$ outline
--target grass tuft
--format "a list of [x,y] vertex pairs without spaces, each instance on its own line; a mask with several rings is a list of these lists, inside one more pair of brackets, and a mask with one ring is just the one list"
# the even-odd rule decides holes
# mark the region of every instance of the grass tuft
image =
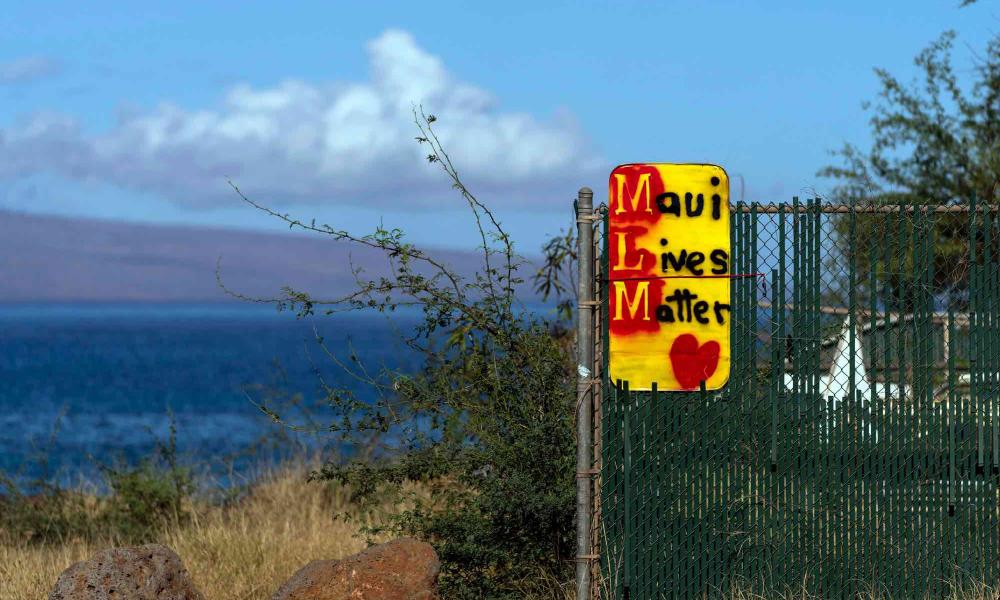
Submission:
[[[241,499],[225,505],[194,501],[188,509],[189,519],[171,523],[152,534],[151,541],[167,545],[177,552],[199,588],[207,598],[241,600],[266,599],[298,569],[314,559],[336,559],[358,552],[366,546],[365,540],[357,535],[360,526],[371,523],[371,517],[361,513],[347,521],[334,518],[334,514],[352,511],[347,491],[329,483],[308,482],[306,467],[287,467],[263,474]],[[7,530],[0,530],[0,576],[5,600],[34,600],[47,597],[60,573],[74,562],[87,559],[101,549],[121,544],[123,540],[112,537],[84,536],[39,542]],[[85,496],[79,505],[95,507],[100,503]]]

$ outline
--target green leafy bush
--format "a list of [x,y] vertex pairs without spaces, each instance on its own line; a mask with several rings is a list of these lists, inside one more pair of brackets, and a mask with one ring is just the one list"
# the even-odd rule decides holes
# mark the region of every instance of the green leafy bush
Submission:
[[[349,390],[324,385],[332,415],[326,428],[358,450],[354,460],[330,462],[312,476],[349,485],[357,500],[375,506],[392,496],[405,501],[408,508],[371,533],[390,532],[418,536],[434,545],[442,560],[441,588],[446,599],[563,597],[571,584],[573,570],[575,477],[574,394],[570,330],[557,319],[533,314],[517,300],[525,280],[518,275],[526,266],[493,212],[467,189],[434,132],[435,117],[415,111],[419,142],[429,147],[428,161],[443,168],[471,213],[470,225],[480,234],[482,263],[476,274],[463,276],[439,258],[407,242],[402,231],[382,228],[364,236],[279,214],[236,191],[247,202],[295,227],[383,251],[390,264],[389,274],[369,279],[357,272],[358,289],[342,298],[320,301],[303,292],[289,289],[276,302],[279,309],[292,308],[304,316],[316,312],[367,309],[390,313],[403,306],[417,307],[424,318],[403,342],[424,358],[419,372],[370,371],[370,367],[327,353],[338,365],[368,384],[378,398],[358,398]],[[565,276],[566,270],[550,263],[540,270],[539,290],[559,292],[571,286],[544,283],[545,277]],[[278,422],[285,419],[272,405],[261,408]]]
[[86,495],[53,486],[38,488],[31,494],[24,493],[11,478],[3,475],[3,491],[0,495],[0,533],[4,538],[34,543],[57,543],[68,539],[92,537],[97,531],[93,509],[88,504]]
[[[553,582],[566,583],[571,576],[574,504],[574,449],[572,419],[573,400],[564,350],[546,329],[528,325],[516,334],[516,351],[496,353],[481,343],[443,359],[402,383],[396,398],[406,409],[410,423],[428,422],[427,430],[406,437],[406,451],[375,460],[328,464],[316,476],[341,482],[356,490],[356,499],[378,502],[393,493],[410,502],[410,509],[388,517],[388,525],[368,529],[372,533],[393,532],[421,537],[434,544],[444,564],[442,587],[448,598],[520,598],[550,590]],[[431,494],[407,493],[401,484],[414,480],[430,484]]]
[[151,541],[166,525],[186,522],[190,517],[186,503],[194,491],[194,483],[190,470],[178,464],[174,428],[171,423],[169,443],[165,446],[159,445],[155,455],[140,462],[138,466],[122,468],[105,468],[104,473],[112,492],[106,499],[101,518],[107,525],[107,530],[115,532],[116,536],[132,542]]
[[191,471],[178,463],[174,427],[171,421],[169,440],[165,443],[158,442],[153,453],[135,465],[120,464],[100,467],[108,494],[96,494],[80,489],[70,489],[43,479],[19,485],[12,476],[0,473],[0,532],[6,538],[32,543],[61,543],[71,539],[102,540],[112,539],[126,543],[140,543],[150,541],[168,525],[186,522],[190,515],[187,504],[195,488]]

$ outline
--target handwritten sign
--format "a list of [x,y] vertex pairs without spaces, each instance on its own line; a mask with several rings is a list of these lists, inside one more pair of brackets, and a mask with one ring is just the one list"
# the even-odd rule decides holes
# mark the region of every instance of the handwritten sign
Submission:
[[678,391],[699,389],[703,381],[708,391],[724,387],[730,375],[730,282],[731,256],[728,176],[720,166],[697,164],[629,164],[614,168],[609,180],[609,372],[612,379],[628,381],[631,389],[646,390],[655,382],[660,390]]

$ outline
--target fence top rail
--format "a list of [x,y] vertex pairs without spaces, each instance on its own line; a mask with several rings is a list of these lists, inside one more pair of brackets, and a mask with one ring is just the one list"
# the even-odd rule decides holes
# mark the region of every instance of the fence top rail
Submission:
[[[820,203],[820,213],[829,213],[848,214],[852,211],[856,214],[904,213],[918,212],[951,213],[967,213],[973,210],[969,204],[953,205],[922,205],[900,204],[868,205],[826,204]],[[756,214],[803,213],[815,211],[815,203],[803,202],[796,205],[791,203],[772,203],[768,204],[754,203],[730,204],[730,211],[738,213],[749,213],[755,210]],[[981,204],[976,206],[975,212],[1000,212],[1000,205]]]

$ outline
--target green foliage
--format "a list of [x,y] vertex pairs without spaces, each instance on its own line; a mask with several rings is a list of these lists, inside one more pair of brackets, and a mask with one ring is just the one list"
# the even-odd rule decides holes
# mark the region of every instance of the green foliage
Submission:
[[137,542],[150,540],[167,524],[184,522],[190,517],[184,504],[194,491],[193,479],[189,469],[178,464],[176,446],[175,427],[171,421],[169,439],[166,445],[158,445],[156,455],[142,461],[135,467],[104,468],[104,473],[111,490],[101,517],[111,530],[123,539]]
[[92,538],[98,533],[93,516],[93,511],[89,509],[86,495],[54,486],[37,487],[35,493],[26,494],[7,476],[3,474],[1,482],[4,491],[0,495],[0,532],[6,538],[35,543],[56,543],[75,538]]
[[545,297],[554,297],[558,299],[556,310],[558,318],[565,321],[572,320],[573,299],[574,289],[577,283],[574,271],[577,265],[577,242],[574,229],[570,228],[549,239],[543,247],[544,264],[537,270],[534,278],[535,286],[535,291]]
[[[922,79],[907,85],[884,69],[875,69],[881,86],[878,102],[865,105],[873,111],[870,121],[873,144],[868,153],[848,143],[836,153],[842,162],[822,169],[819,175],[835,179],[834,198],[841,202],[854,202],[862,206],[896,204],[920,207],[968,203],[972,201],[994,204],[1000,199],[1000,35],[994,36],[981,55],[977,56],[969,85],[964,85],[951,59],[955,32],[946,32],[914,59]],[[947,294],[960,306],[967,287],[969,229],[967,217],[946,214],[937,216],[932,231],[936,262],[934,287],[937,292]],[[886,229],[893,223],[883,215],[867,215],[857,218],[856,242],[850,250],[859,254],[859,266],[866,269],[868,254],[900,231]],[[904,263],[878,266],[883,294],[893,298],[896,305],[904,306],[910,285],[896,277],[883,277],[882,272],[908,273],[912,265]],[[837,221],[837,231],[842,237],[848,235],[848,218]]]
[[45,480],[30,482],[27,486],[19,485],[8,474],[0,474],[0,530],[6,537],[33,543],[59,543],[74,539],[106,540],[110,538],[126,543],[140,543],[152,541],[156,534],[168,525],[186,521],[189,517],[187,503],[194,490],[193,478],[189,469],[178,464],[173,423],[171,423],[169,440],[165,443],[157,443],[155,452],[137,465],[103,466],[101,470],[109,490],[109,494],[97,495],[74,489],[69,489]]
[[410,406],[406,420],[428,426],[405,437],[407,450],[377,463],[327,464],[318,476],[348,484],[361,500],[384,501],[386,494],[403,492],[399,485],[409,480],[431,483],[431,495],[402,494],[414,507],[391,519],[388,528],[432,541],[446,566],[441,585],[451,598],[522,598],[526,588],[543,581],[540,572],[562,581],[570,577],[574,488],[574,450],[572,420],[573,399],[564,348],[543,328],[529,326],[516,334],[516,351],[495,352],[481,342],[432,365],[400,386],[400,404]]
[[874,106],[870,124],[874,142],[868,154],[849,144],[837,152],[843,164],[824,168],[819,175],[838,179],[836,194],[840,199],[875,200],[924,204],[945,204],[978,198],[982,201],[995,199],[1000,191],[1000,34],[992,39],[972,70],[974,77],[970,89],[964,89],[950,60],[955,32],[946,32],[917,56],[915,62],[922,74],[922,81],[907,85],[883,69],[875,69],[881,85],[880,99]]
[[[574,389],[570,355],[572,343],[566,327],[531,314],[517,299],[523,264],[493,212],[466,188],[432,128],[436,118],[414,110],[419,143],[429,146],[428,162],[443,169],[471,213],[471,224],[479,234],[482,261],[478,273],[464,277],[431,254],[406,241],[402,231],[381,229],[364,236],[283,216],[238,194],[254,206],[296,227],[384,251],[391,272],[372,279],[357,271],[358,290],[337,299],[321,301],[291,289],[271,302],[306,315],[322,308],[329,312],[367,308],[389,313],[402,306],[418,307],[423,317],[413,334],[402,341],[424,358],[418,372],[369,371],[369,366],[328,353],[328,357],[376,392],[376,400],[358,398],[348,390],[324,385],[332,416],[325,428],[358,450],[354,460],[327,463],[314,477],[349,484],[357,501],[377,507],[392,498],[405,500],[406,509],[377,531],[418,536],[434,545],[442,560],[441,590],[446,598],[522,598],[561,595],[572,578],[573,523],[575,490]],[[558,296],[571,288],[564,281],[566,270],[557,264],[571,252],[571,235],[546,250],[555,260],[536,274],[536,285],[543,293]],[[281,412],[267,405],[261,407],[273,420],[284,421]]]

